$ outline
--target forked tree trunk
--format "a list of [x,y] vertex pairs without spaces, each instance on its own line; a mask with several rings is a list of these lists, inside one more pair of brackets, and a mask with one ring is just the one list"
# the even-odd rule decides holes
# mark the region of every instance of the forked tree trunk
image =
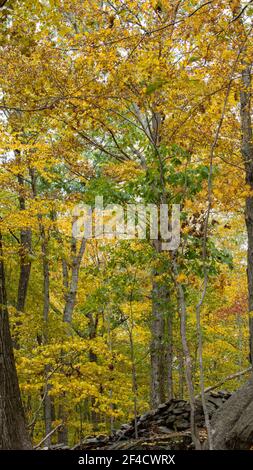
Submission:
[[24,412],[21,399],[15,363],[11,336],[10,331],[7,303],[5,284],[4,267],[2,249],[2,241],[0,236],[0,449],[31,449],[31,444],[26,427]]

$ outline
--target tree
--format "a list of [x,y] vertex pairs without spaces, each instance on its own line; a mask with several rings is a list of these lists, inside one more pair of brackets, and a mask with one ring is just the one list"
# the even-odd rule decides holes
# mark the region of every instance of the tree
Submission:
[[[201,390],[203,403],[205,384],[209,385],[247,365],[245,312],[246,281],[243,271],[245,241],[242,218],[243,202],[247,198],[249,240],[251,235],[252,178],[249,65],[252,52],[250,22],[244,22],[245,32],[240,29],[241,18],[251,11],[232,1],[233,18],[225,0],[196,4],[192,1],[174,2],[144,0],[101,2],[90,0],[36,2],[18,1],[5,3],[1,11],[0,87],[1,115],[1,210],[7,297],[11,332],[19,345],[15,354],[22,395],[32,440],[49,444],[56,441],[54,430],[58,431],[60,441],[74,443],[90,433],[106,432],[150,407],[172,397],[190,398],[194,441],[199,445],[194,418],[195,395]],[[181,247],[174,253],[163,251],[161,234],[154,240],[123,240],[102,238],[76,241],[72,236],[70,215],[77,204],[88,204],[93,208],[96,195],[104,195],[104,204],[119,204],[124,208],[129,204],[181,204]],[[240,152],[239,98],[241,103],[243,141],[242,158]],[[249,259],[249,293],[251,289],[251,259]],[[242,168],[244,160],[247,176],[245,184]],[[237,386],[236,378],[231,384],[231,389]],[[242,88],[237,78],[242,74]]]
[[2,234],[0,238],[0,324],[1,335],[0,336],[0,422],[1,426],[0,449],[30,449],[31,445],[26,426],[24,412],[21,399],[13,351],[12,341],[10,331],[5,282],[5,278],[2,241]]
[[[249,449],[251,445],[253,433],[252,408],[253,404],[252,387],[253,375],[251,375],[249,381],[244,385],[233,395],[222,411],[215,416],[213,421],[214,433],[214,444],[216,449]],[[231,5],[233,16],[236,23],[235,31],[240,33],[243,42],[241,64],[242,69],[241,76],[240,103],[240,115],[241,121],[242,143],[241,150],[245,166],[246,181],[251,191],[253,188],[253,157],[251,107],[251,71],[252,63],[244,56],[248,54],[248,33],[241,16],[242,9],[240,0]],[[248,292],[249,330],[249,358],[252,365],[253,357],[253,321],[252,317],[253,301],[253,199],[250,194],[246,199],[245,219],[247,230],[248,245],[247,250],[247,270]]]

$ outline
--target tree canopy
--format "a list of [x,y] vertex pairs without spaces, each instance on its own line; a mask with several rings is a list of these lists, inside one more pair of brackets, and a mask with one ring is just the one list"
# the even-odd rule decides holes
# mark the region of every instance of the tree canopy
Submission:
[[[249,367],[253,352],[253,227],[253,156],[250,95],[253,50],[252,3],[241,0],[172,0],[107,0],[8,0],[0,2],[0,157],[1,306],[0,325],[10,349],[0,346],[9,358],[13,346],[19,384],[28,431],[25,441],[37,444],[46,436],[45,444],[60,442],[75,444],[88,435],[112,432],[125,422],[173,397],[189,399],[192,411],[192,433],[197,448],[198,438],[194,421],[194,397],[201,393],[205,412],[204,389]],[[178,250],[162,250],[161,239],[123,239],[105,236],[77,239],[73,238],[73,212],[80,203],[94,207],[96,196],[103,196],[104,205],[180,205],[181,238]],[[239,387],[244,378],[241,374],[224,385],[231,392]],[[0,448],[23,447],[16,442],[0,438]],[[12,359],[13,377],[17,397],[19,393]],[[5,371],[0,368],[0,379],[7,383]],[[206,414],[207,432],[211,428]]]

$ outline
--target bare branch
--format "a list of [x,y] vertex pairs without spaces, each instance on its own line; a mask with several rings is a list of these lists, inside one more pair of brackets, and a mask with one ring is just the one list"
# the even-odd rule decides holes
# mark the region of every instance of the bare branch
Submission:
[[[238,378],[252,371],[252,367],[250,367],[248,368],[233,374],[231,374],[215,384],[215,385],[205,388],[204,392],[207,393],[218,388],[222,385],[228,381]],[[199,395],[198,395],[194,398],[198,398],[201,396]]]
[[240,11],[232,20],[231,23],[234,22],[240,18],[248,7],[249,5],[253,3],[253,0],[250,0]]
[[61,423],[58,425],[39,442],[40,443],[33,448],[36,449],[37,449],[50,437],[58,430],[63,426],[63,423]]

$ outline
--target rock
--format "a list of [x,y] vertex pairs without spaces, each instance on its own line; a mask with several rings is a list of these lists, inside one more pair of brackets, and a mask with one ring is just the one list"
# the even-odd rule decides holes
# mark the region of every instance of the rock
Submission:
[[103,442],[108,440],[108,436],[106,435],[101,434],[101,435],[96,436],[96,439],[99,441],[103,441]]
[[157,429],[157,431],[163,434],[164,433],[166,434],[171,432],[171,431],[168,427],[164,426],[159,426]]
[[[60,443],[59,444],[55,444],[48,447],[48,449],[53,450],[69,450],[70,448],[64,444]],[[43,449],[45,449],[44,447]]]
[[152,417],[152,414],[149,412],[146,413],[139,418],[138,422],[142,422],[147,420],[148,419]]
[[164,417],[160,418],[156,420],[156,424],[163,424],[164,422],[164,418],[162,418]]
[[190,414],[191,409],[190,405],[186,403],[184,409],[185,412],[189,412]]
[[176,430],[180,431],[184,430],[189,429],[190,424],[189,421],[183,420],[179,420],[181,421],[175,422],[175,429],[178,429]]
[[[192,444],[190,434],[190,413],[191,409],[188,401],[173,399],[158,406],[158,408],[147,412],[137,417],[138,439],[135,439],[135,433],[134,418],[129,424],[125,423],[115,432],[110,436],[99,435],[88,438],[78,446],[77,450],[114,449],[166,449],[171,450],[192,448]],[[228,392],[212,392],[206,395],[206,399],[208,411],[211,417],[216,410],[231,396]],[[204,422],[204,417],[201,400],[196,401],[195,417],[196,423],[199,428],[203,428]],[[180,437],[183,433],[189,433],[183,437]],[[175,439],[170,436],[173,434],[177,437]]]
[[158,407],[158,410],[163,410],[167,409],[169,405],[167,404],[169,403],[162,403],[164,404],[160,404]]
[[171,415],[167,418],[166,423],[168,425],[170,425],[175,422],[175,416]]
[[175,415],[179,415],[182,414],[183,409],[181,408],[175,408],[173,411],[173,412]]
[[126,423],[126,424],[121,425],[121,429],[126,430],[127,430],[132,427],[130,425]]
[[221,405],[222,407],[223,401],[221,397],[216,398],[214,397],[210,397],[209,399],[208,397],[207,403],[210,403],[216,406],[216,408],[219,408]]

